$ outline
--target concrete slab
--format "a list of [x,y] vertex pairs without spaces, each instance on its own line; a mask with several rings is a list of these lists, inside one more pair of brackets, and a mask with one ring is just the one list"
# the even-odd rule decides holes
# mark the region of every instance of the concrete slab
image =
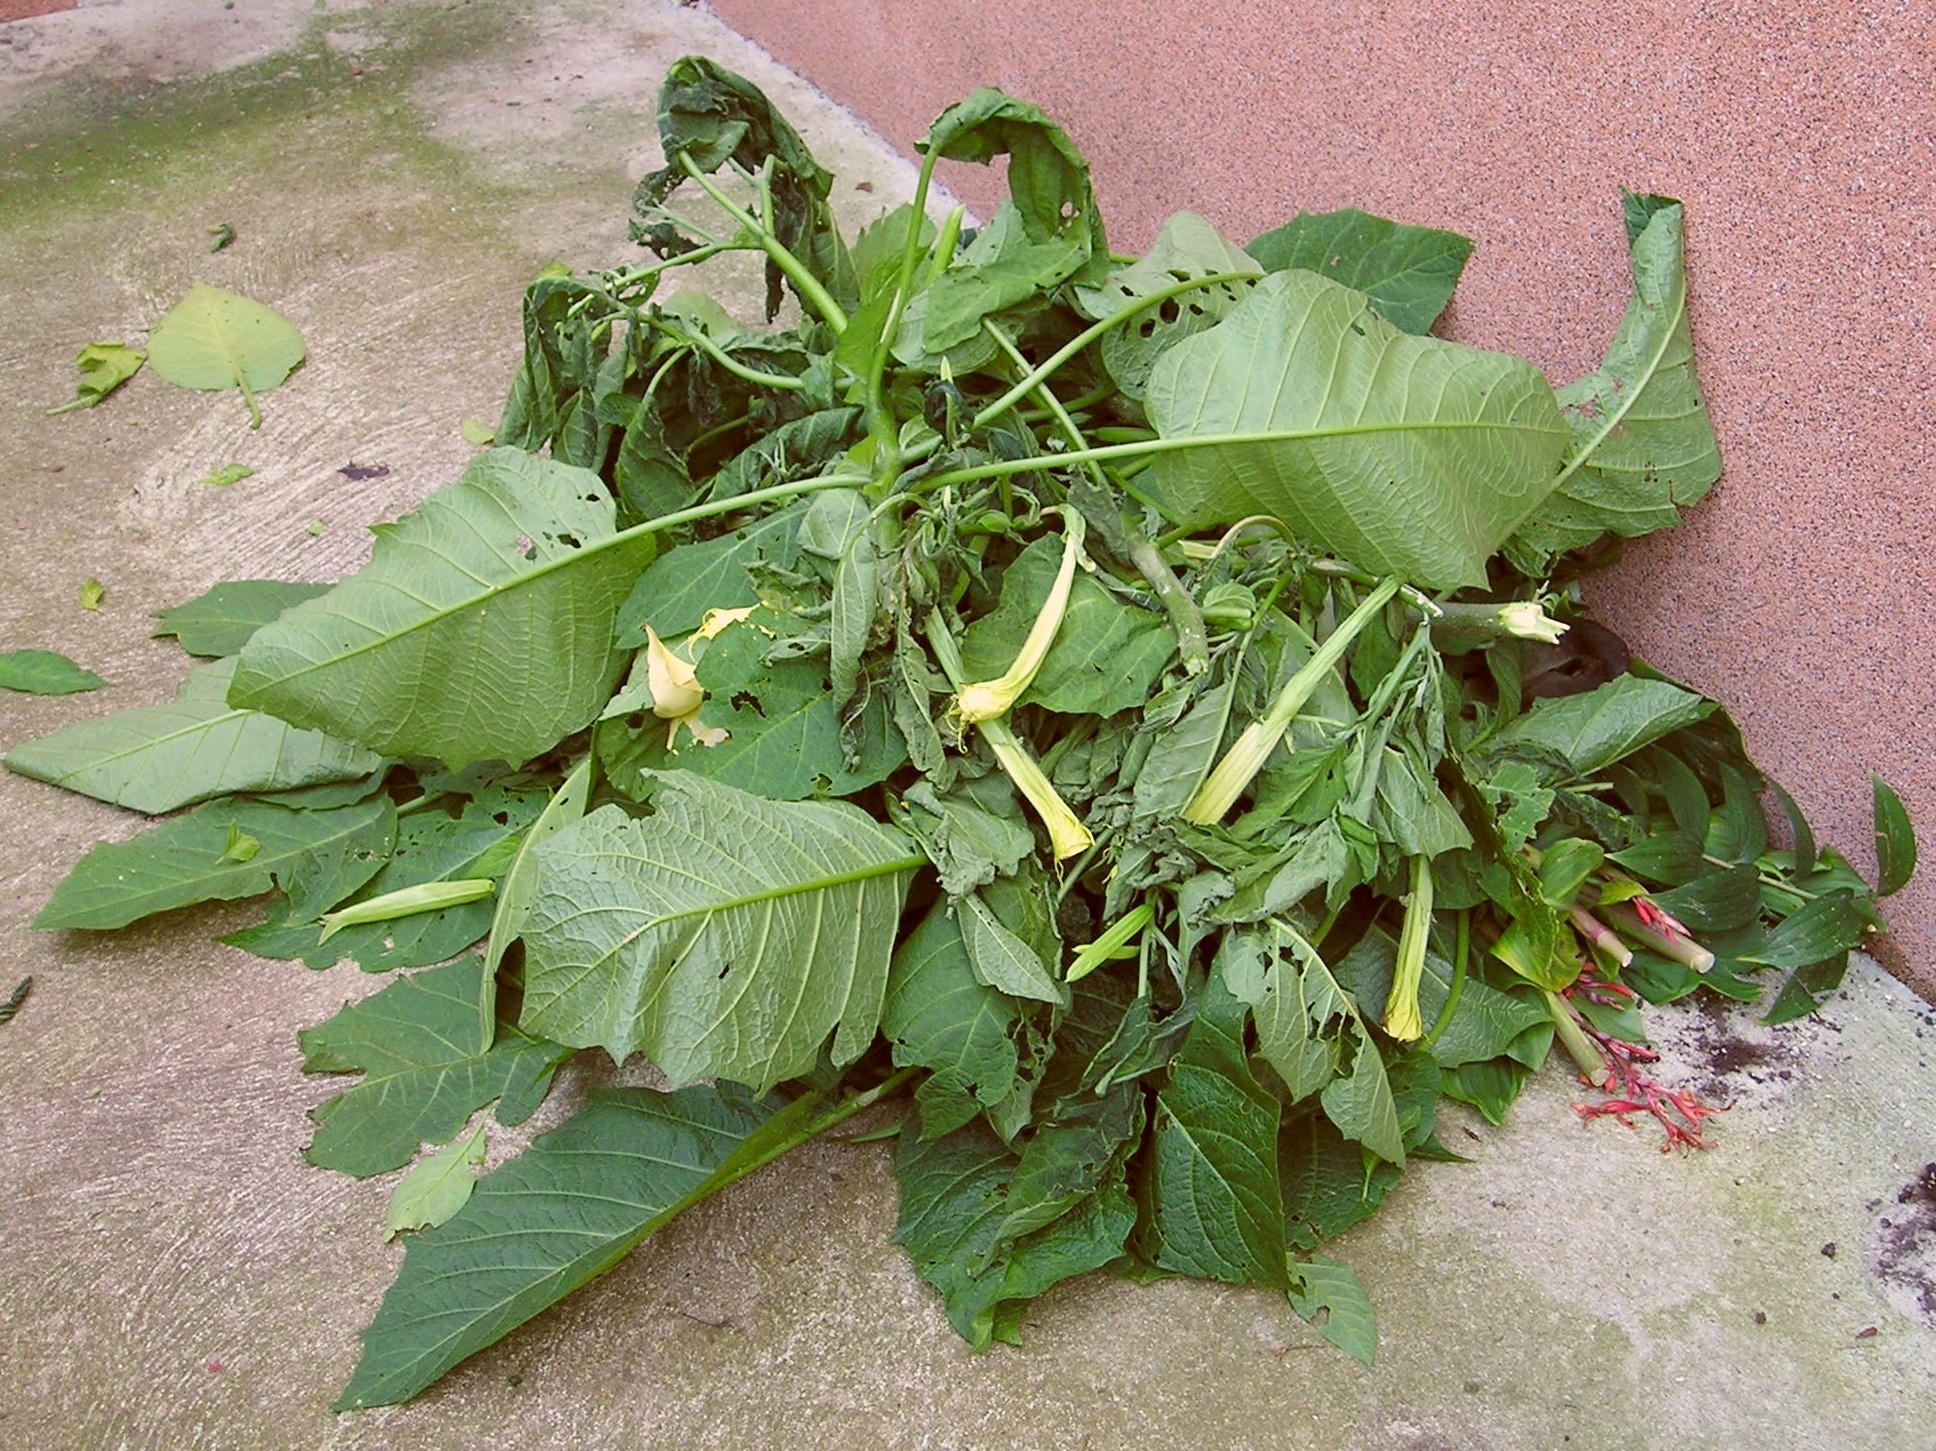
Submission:
[[[667,1229],[606,1280],[468,1364],[413,1406],[340,1417],[327,1411],[401,1250],[378,1242],[389,1179],[355,1182],[303,1164],[304,1112],[332,1089],[300,1075],[293,1034],[379,982],[258,961],[209,940],[252,916],[247,906],[197,910],[111,936],[32,934],[26,922],[89,842],[137,829],[125,813],[0,775],[0,993],[31,972],[35,992],[0,1034],[0,1445],[41,1448],[1194,1447],[1514,1448],[1936,1446],[1936,1204],[1917,1185],[1936,1154],[1936,1026],[1927,1007],[1866,963],[1822,1020],[1776,1034],[1694,1012],[1661,1015],[1669,1060],[1735,1107],[1706,1155],[1661,1157],[1647,1134],[1576,1122],[1558,1071],[1537,1082],[1507,1129],[1459,1119],[1446,1134],[1475,1164],[1421,1166],[1374,1222],[1338,1243],[1380,1306],[1383,1351],[1369,1372],[1333,1353],[1270,1295],[1180,1282],[1141,1288],[1094,1276],[1050,1296],[1031,1314],[1027,1348],[968,1356],[889,1236],[896,1198],[882,1147],[825,1142],[791,1157]],[[839,176],[850,223],[905,192],[910,177],[885,148],[699,11],[674,4],[312,4],[307,0],[128,0],[0,29],[0,264],[9,321],[0,342],[0,647],[59,647],[115,683],[94,696],[0,698],[0,746],[112,708],[169,698],[184,669],[172,643],[149,640],[150,614],[229,576],[336,577],[366,556],[365,523],[407,507],[462,467],[461,419],[493,416],[516,355],[520,288],[548,260],[601,264],[620,254],[628,188],[653,157],[652,94],[669,59],[699,49],[751,74],[780,99]],[[249,433],[239,402],[139,378],[101,410],[48,419],[84,342],[137,336],[196,278],[258,296],[298,322],[312,353]],[[569,1075],[533,1129],[561,1118],[588,1087],[589,1070]],[[225,491],[196,482],[229,461],[259,472]],[[76,603],[87,576],[108,589],[98,614]],[[238,241],[211,255],[207,229],[224,222]]]

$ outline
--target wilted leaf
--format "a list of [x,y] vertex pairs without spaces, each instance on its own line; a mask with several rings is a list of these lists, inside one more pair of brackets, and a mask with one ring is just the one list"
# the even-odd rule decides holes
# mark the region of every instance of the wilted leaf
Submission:
[[279,386],[307,354],[301,334],[284,317],[245,297],[199,282],[154,329],[149,337],[149,361],[158,375],[177,385],[200,390],[240,389],[250,411],[251,427],[260,427],[261,416],[255,395]]
[[131,379],[145,362],[148,354],[119,343],[89,343],[75,358],[83,377],[76,385],[77,397],[69,402],[46,410],[49,417],[79,408],[96,406],[109,394]]

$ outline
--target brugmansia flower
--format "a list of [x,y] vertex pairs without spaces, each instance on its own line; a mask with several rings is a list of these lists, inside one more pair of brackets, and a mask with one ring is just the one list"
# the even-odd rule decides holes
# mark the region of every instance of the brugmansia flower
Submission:
[[1405,899],[1405,912],[1398,946],[1393,980],[1385,1010],[1384,1027],[1387,1034],[1401,1042],[1418,1040],[1424,1033],[1419,1004],[1419,994],[1433,905],[1433,882],[1427,857],[1419,854],[1411,859],[1411,889]]
[[958,693],[954,711],[964,723],[977,724],[1002,717],[1028,688],[1050,651],[1067,610],[1085,530],[1081,513],[1065,509],[1064,551],[1052,589],[1009,669],[996,679],[968,684]]
[[[667,748],[673,748],[681,724],[702,744],[716,746],[728,739],[728,732],[720,728],[708,728],[698,719],[705,692],[697,681],[695,666],[668,647],[648,624],[647,658],[648,682],[655,715],[669,722]],[[736,612],[714,611],[708,618],[709,624],[715,616]],[[731,621],[721,621],[715,631]]]

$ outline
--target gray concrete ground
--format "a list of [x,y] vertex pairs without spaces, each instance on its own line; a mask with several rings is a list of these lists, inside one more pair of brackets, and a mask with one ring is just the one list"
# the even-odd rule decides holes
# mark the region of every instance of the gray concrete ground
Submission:
[[[1936,1029],[1929,1008],[1867,963],[1821,1019],[1776,1033],[1697,1011],[1660,1015],[1668,1062],[1736,1109],[1714,1123],[1710,1153],[1662,1157],[1649,1134],[1576,1121],[1561,1072],[1539,1079],[1506,1129],[1458,1117],[1445,1132],[1475,1163],[1421,1166],[1373,1222],[1339,1242],[1381,1311],[1381,1359],[1368,1371],[1332,1352],[1270,1295],[1180,1282],[1141,1288],[1095,1276],[1048,1296],[1031,1315],[1027,1348],[967,1355],[888,1236],[896,1197],[880,1145],[813,1145],[674,1224],[603,1281],[472,1361],[412,1406],[337,1417],[328,1411],[401,1250],[378,1239],[390,1179],[356,1182],[304,1164],[305,1114],[331,1087],[301,1075],[293,1035],[377,981],[256,960],[209,939],[251,918],[247,906],[192,911],[111,936],[31,933],[26,924],[67,868],[95,838],[132,834],[135,818],[17,777],[0,775],[0,993],[31,971],[36,987],[0,1046],[0,1446],[44,1448],[1062,1447],[1291,1448],[1936,1447],[1936,1205],[1907,1191],[1936,1153]],[[170,698],[185,668],[172,643],[149,639],[150,613],[234,576],[334,579],[366,555],[365,523],[400,511],[462,467],[461,419],[493,417],[518,349],[517,297],[538,266],[619,258],[629,183],[655,162],[652,96],[669,59],[703,50],[766,84],[842,179],[842,214],[857,223],[906,189],[909,171],[856,126],[699,11],[667,3],[345,4],[321,0],[129,0],[0,27],[0,490],[0,648],[57,647],[114,682],[92,696],[0,698],[0,747],[111,708]],[[48,419],[84,342],[138,336],[197,278],[277,306],[306,333],[311,356],[248,432],[239,400],[139,378],[101,410]],[[571,1073],[537,1124],[556,1122],[587,1085]],[[258,473],[222,491],[197,481],[231,461]],[[108,590],[98,614],[76,604],[87,576]],[[211,256],[208,229],[226,221],[238,241]],[[389,472],[350,483],[352,462]]]

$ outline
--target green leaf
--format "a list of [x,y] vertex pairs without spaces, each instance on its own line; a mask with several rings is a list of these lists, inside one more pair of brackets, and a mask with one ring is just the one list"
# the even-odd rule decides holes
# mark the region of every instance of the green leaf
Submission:
[[903,824],[920,842],[938,872],[943,892],[952,897],[964,896],[1002,876],[1012,875],[1035,850],[1035,838],[1023,817],[1013,789],[1004,773],[995,772],[978,779],[960,782],[949,792],[937,792],[925,778],[909,786],[901,800],[910,809]]
[[[1814,870],[1817,852],[1815,838],[1805,815],[1789,793],[1778,782],[1768,779],[1766,785],[1780,805],[1788,825],[1793,848],[1793,870],[1796,877],[1806,877]],[[1913,853],[1913,836],[1909,842]]]
[[1696,933],[1726,931],[1745,926],[1758,918],[1761,908],[1759,875],[1753,863],[1743,863],[1727,869],[1715,871],[1667,891],[1651,894],[1654,903]]
[[149,361],[155,372],[171,383],[198,390],[240,389],[250,410],[251,427],[259,427],[262,419],[254,395],[278,387],[305,357],[307,348],[299,331],[282,316],[249,299],[197,281],[186,296],[153,328],[148,341]]
[[81,609],[89,611],[98,611],[106,598],[106,589],[98,579],[90,577],[83,581],[78,594],[78,602]]
[[1777,926],[1757,951],[1743,955],[1744,961],[1782,968],[1804,968],[1840,955],[1860,945],[1872,919],[1872,912],[1865,911],[1854,893],[1839,889],[1806,904]]
[[501,1026],[496,1043],[483,1053],[471,1051],[472,1027],[484,981],[481,961],[471,958],[399,978],[376,994],[345,1007],[327,1022],[298,1034],[306,1072],[363,1073],[358,1083],[310,1112],[318,1128],[305,1154],[316,1165],[364,1178],[400,1167],[415,1157],[422,1143],[443,1143],[460,1131],[477,1109],[495,1100],[497,1121],[511,1126],[529,1117],[544,1099],[556,1068],[571,1054],[569,1048],[532,1038],[507,1023]]
[[968,957],[977,981],[1010,996],[1062,1005],[1068,1001],[1068,991],[1031,946],[1004,926],[980,895],[972,893],[956,903]]
[[1663,681],[1624,674],[1586,693],[1537,701],[1530,710],[1496,733],[1489,744],[1496,752],[1527,746],[1553,752],[1567,761],[1576,779],[1589,776],[1671,732],[1706,718],[1716,707],[1712,699]]
[[[167,821],[126,842],[96,844],[71,871],[36,918],[35,927],[112,929],[160,912],[207,901],[253,897],[337,854],[385,847],[395,816],[387,798],[335,810],[299,812],[267,803],[242,800],[210,802],[187,815]],[[256,839],[259,849],[245,861],[228,857],[232,830]]]
[[1378,1341],[1374,1309],[1358,1278],[1349,1266],[1315,1253],[1295,1267],[1296,1278],[1288,1291],[1293,1307],[1302,1318],[1316,1325],[1323,1338],[1366,1366],[1374,1364]]
[[[1102,285],[1074,289],[1076,306],[1088,317],[1099,321],[1133,302],[1191,279],[1223,274],[1262,276],[1264,268],[1226,240],[1201,217],[1185,210],[1167,218],[1149,252],[1131,266],[1113,271]],[[1160,354],[1175,342],[1209,328],[1226,316],[1249,291],[1247,282],[1227,281],[1188,291],[1142,311],[1104,333],[1099,346],[1104,367],[1126,397],[1142,400],[1150,373]]]
[[1166,445],[1151,470],[1152,483],[1179,521],[1202,528],[1261,513],[1282,518],[1303,538],[1339,553],[1363,568],[1435,589],[1486,583],[1486,560],[1550,489],[1568,438],[1544,376],[1523,360],[1402,333],[1375,314],[1364,295],[1304,270],[1271,274],[1220,324],[1167,350],[1151,375],[1146,409]]
[[619,605],[652,547],[646,538],[622,540],[615,533],[614,506],[597,475],[502,447],[477,456],[457,482],[429,496],[415,513],[380,529],[371,563],[327,594],[295,607],[249,639],[230,691],[234,702],[355,740],[389,755],[430,755],[455,766],[492,758],[519,764],[591,722],[608,697],[625,663],[611,636]]
[[1371,1155],[1359,1145],[1346,1139],[1321,1112],[1304,1112],[1287,1116],[1279,1141],[1280,1180],[1290,1244],[1308,1252],[1374,1213],[1403,1172],[1398,1166]]
[[1512,1058],[1502,1057],[1482,1062],[1468,1063],[1446,1071],[1443,1080],[1443,1090],[1448,1096],[1477,1108],[1488,1121],[1496,1125],[1503,1123],[1510,1106],[1515,1102],[1532,1070],[1529,1066]]
[[1177,815],[1189,804],[1214,765],[1229,722],[1238,682],[1234,675],[1198,696],[1176,725],[1156,735],[1132,785],[1135,816],[1163,819]]
[[247,862],[260,852],[261,843],[258,839],[243,832],[238,824],[230,823],[228,840],[222,855],[223,860],[237,862]]
[[1687,314],[1682,207],[1666,198],[1627,197],[1634,294],[1600,370],[1558,393],[1573,442],[1556,488],[1507,547],[1516,567],[1536,578],[1546,574],[1557,554],[1586,546],[1608,532],[1630,537],[1677,525],[1680,509],[1701,500],[1721,472],[1718,448],[1697,380]]
[[925,1135],[913,1116],[903,1127],[895,1161],[902,1206],[893,1239],[907,1248],[919,1274],[942,1295],[950,1323],[974,1349],[985,1348],[1000,1331],[1003,1307],[1023,1304],[1061,1280],[1099,1268],[1118,1258],[1137,1216],[1118,1174],[1056,1221],[1011,1243],[1003,1242],[1008,1197],[1020,1160],[985,1125],[973,1124],[941,1137]]
[[429,1155],[412,1167],[392,1192],[387,1211],[383,1238],[388,1241],[401,1232],[432,1227],[447,1222],[469,1201],[476,1184],[475,1170],[482,1166],[487,1148],[485,1124],[480,1123],[470,1134]]
[[[1060,629],[1035,678],[1017,702],[1060,712],[1107,715],[1144,704],[1176,648],[1175,637],[1161,613],[1133,607],[1078,571]],[[970,625],[961,642],[962,664],[968,680],[999,678],[1012,663],[1048,598],[1060,565],[1062,542],[1045,536],[1026,547],[1004,573],[999,608]]]
[[1633,846],[1610,854],[1609,860],[1648,880],[1676,884],[1692,881],[1705,874],[1708,868],[1702,853],[1702,842],[1680,831],[1666,831],[1649,836]]
[[660,776],[652,818],[636,822],[607,806],[562,831],[538,849],[539,890],[526,918],[525,1027],[578,1047],[603,1046],[617,1062],[642,1051],[676,1084],[716,1076],[765,1088],[811,1069],[831,1031],[834,1063],[852,1062],[875,1037],[903,897],[913,870],[925,862],[901,837],[844,803],[774,803],[682,771]]
[[798,502],[715,539],[675,547],[644,570],[615,618],[617,644],[634,650],[645,645],[648,624],[667,641],[698,628],[708,610],[743,608],[761,603],[748,568],[761,564],[788,570],[799,561],[798,537],[809,506]]
[[1145,1172],[1145,1255],[1160,1267],[1204,1278],[1258,1283],[1288,1290],[1284,1216],[1277,1166],[1278,1100],[1251,1075],[1244,1050],[1245,1007],[1214,973],[1201,998],[1196,1019],[1157,1095]]
[[37,695],[60,695],[90,691],[107,686],[109,682],[79,666],[70,658],[56,652],[36,649],[22,649],[0,654],[0,688]]
[[1542,894],[1549,905],[1559,908],[1570,906],[1587,880],[1602,864],[1605,858],[1604,850],[1597,843],[1575,837],[1561,840],[1544,849],[1539,867],[1539,877]]
[[407,1401],[455,1366],[613,1266],[643,1239],[693,1201],[767,1118],[767,1111],[735,1091],[699,1086],[669,1095],[637,1089],[603,1090],[565,1124],[538,1137],[527,1151],[481,1181],[463,1211],[410,1243],[396,1280],[363,1337],[363,1354],[335,1409],[342,1410]]
[[493,894],[496,885],[490,878],[468,878],[419,884],[361,900],[339,910],[322,913],[319,945],[347,927],[389,922],[476,902]]
[[1848,954],[1841,954],[1797,968],[1784,983],[1771,1004],[1768,1014],[1761,1020],[1764,1025],[1776,1026],[1808,1016],[1822,1006],[1841,985],[1846,973]]
[[[333,877],[326,881],[298,875],[286,900],[273,906],[266,922],[227,936],[224,941],[264,957],[299,960],[320,969],[349,958],[370,973],[444,962],[486,935],[495,912],[490,902],[475,899],[406,917],[349,926],[332,934],[319,917],[335,901],[323,901],[343,884]],[[505,870],[516,847],[517,835],[537,816],[544,798],[536,793],[491,791],[468,803],[459,817],[435,809],[409,815],[398,822],[393,850],[374,875],[364,874],[358,901],[382,897],[412,888],[494,876]]]
[[147,354],[119,343],[91,343],[84,346],[75,359],[82,376],[76,387],[77,397],[72,401],[46,410],[49,416],[84,407],[93,408],[135,375],[147,359]]
[[821,410],[791,421],[766,434],[722,466],[709,485],[711,497],[724,498],[818,474],[852,442],[853,428],[862,411],[851,406]]
[[[1878,868],[1877,898],[1890,896],[1906,885],[1915,872],[1917,859],[1916,840],[1912,824],[1899,797],[1878,775],[1872,775],[1874,835]],[[1797,871],[1802,871],[1798,854]]]
[[1258,236],[1244,250],[1269,273],[1300,267],[1365,293],[1381,316],[1405,333],[1427,334],[1454,293],[1473,244],[1469,239],[1452,232],[1391,222],[1354,208],[1320,214],[1300,213],[1291,223]]
[[227,487],[253,476],[257,472],[254,468],[240,464],[229,464],[213,471],[200,480],[201,485],[211,487]]
[[227,705],[235,662],[228,660],[192,669],[180,695],[171,705],[130,708],[76,724],[17,747],[3,759],[7,769],[147,814],[160,814],[213,796],[250,791],[270,791],[366,776],[381,764],[379,757],[351,743],[313,730],[300,730],[273,716]]
[[329,585],[259,580],[222,582],[185,604],[158,612],[159,625],[153,633],[155,637],[175,636],[184,650],[193,656],[222,657],[238,654],[256,631],[295,605],[329,592]]
[[930,1136],[948,1133],[973,1117],[980,1107],[996,1107],[1014,1087],[1019,1059],[1015,1039],[1020,1014],[1008,996],[976,980],[956,916],[945,903],[937,903],[894,953],[882,1010],[881,1030],[889,1042],[896,1067],[921,1066],[932,1072],[915,1092],[923,1126]]

